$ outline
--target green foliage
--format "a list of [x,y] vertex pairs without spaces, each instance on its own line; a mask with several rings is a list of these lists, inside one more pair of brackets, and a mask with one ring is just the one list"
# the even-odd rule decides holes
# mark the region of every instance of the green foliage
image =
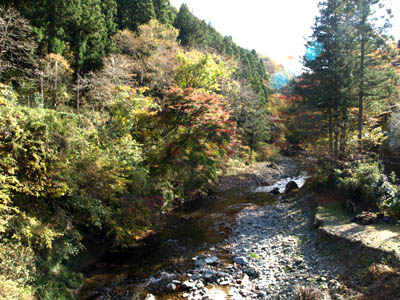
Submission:
[[351,167],[342,171],[340,170],[336,170],[335,175],[337,188],[345,192],[347,196],[355,200],[359,203],[366,207],[372,207],[376,206],[376,201],[374,191],[374,185],[381,179],[382,169],[376,161],[372,163],[358,163]]
[[171,25],[173,22],[174,17],[172,13],[172,8],[170,4],[169,0],[153,0],[153,4],[155,11],[156,17],[159,22],[163,24],[167,24]]
[[31,287],[28,286],[24,287],[25,286],[21,286],[15,281],[11,280],[4,276],[0,275],[0,295],[1,299],[6,300],[35,300],[34,291]]
[[[80,228],[90,228],[103,227],[113,235],[124,221],[125,212],[123,208],[126,201],[119,199],[118,195],[126,193],[140,193],[134,189],[140,189],[147,171],[140,165],[142,160],[139,146],[128,133],[131,127],[125,124],[128,128],[111,126],[115,132],[106,127],[96,129],[88,119],[81,119],[76,116],[43,109],[32,109],[20,107],[0,107],[0,131],[1,135],[0,146],[0,179],[2,183],[0,209],[0,243],[23,244],[22,249],[32,249],[35,258],[32,264],[38,268],[37,273],[47,273],[49,268],[74,255],[82,248]],[[138,122],[142,113],[140,104],[135,112],[125,112]],[[111,122],[119,122],[122,118],[117,118],[119,110],[113,108]],[[133,220],[131,231],[143,232]],[[23,268],[23,263],[12,259],[12,264]],[[42,293],[53,293],[44,288]],[[139,214],[138,218],[144,217]]]
[[[374,117],[385,111],[390,103],[396,99],[397,93],[395,87],[397,80],[390,63],[394,56],[394,51],[389,38],[385,35],[385,31],[390,22],[374,22],[376,16],[381,14],[385,18],[385,12],[381,11],[383,7],[382,1],[371,1],[367,0],[353,1],[340,1],[328,0],[320,3],[320,14],[316,19],[313,34],[307,44],[307,49],[303,64],[309,69],[296,82],[297,90],[304,98],[303,106],[316,121],[316,134],[320,139],[317,143],[326,145],[324,150],[337,157],[344,156],[350,152],[359,154],[361,150],[365,152],[376,151],[375,142],[381,139]],[[357,147],[351,148],[351,138],[357,131]]]
[[335,176],[336,187],[357,203],[363,208],[368,208],[377,209],[395,218],[400,218],[400,192],[395,183],[396,179],[393,174],[390,179],[383,173],[383,169],[378,162],[368,163],[360,163],[354,164],[342,170],[335,170],[334,176]]
[[313,190],[321,191],[328,190],[331,186],[332,183],[331,180],[332,171],[328,168],[320,167],[319,168],[312,170],[312,175],[307,181],[307,186],[308,186]]
[[390,180],[383,174],[380,179],[375,183],[374,188],[375,198],[380,211],[384,212],[389,215],[398,219],[400,218],[400,193],[396,185],[394,180]]
[[28,0],[20,1],[6,0],[4,3],[13,5],[20,11],[23,16],[29,20],[34,29],[34,31],[38,33],[40,45],[39,49],[44,53],[55,53],[64,55],[70,62],[74,69],[75,73],[86,72],[100,67],[102,58],[113,49],[111,36],[115,34],[116,27],[114,21],[114,17],[116,13],[116,3],[112,0],[103,1],[97,0],[82,1],[78,0],[67,1],[59,0],[42,0],[38,1]]
[[13,106],[17,104],[18,100],[17,95],[10,86],[0,83],[0,106]]
[[[133,31],[137,30],[139,26],[148,23],[152,19],[156,17],[156,12],[152,0],[140,0],[136,1],[126,0],[117,0],[118,9],[117,18],[118,24],[120,29],[128,29]],[[162,7],[158,6],[157,8],[161,18],[163,16]]]
[[201,21],[191,13],[189,8],[186,4],[182,4],[175,20],[174,26],[179,30],[179,34],[178,38],[184,47],[211,50],[225,56],[238,59],[240,67],[236,73],[237,77],[251,84],[252,88],[255,92],[260,97],[260,101],[265,101],[270,93],[267,87],[269,79],[265,69],[264,64],[255,51],[250,51],[239,47],[233,42],[231,37],[224,37],[210,25],[203,21]]

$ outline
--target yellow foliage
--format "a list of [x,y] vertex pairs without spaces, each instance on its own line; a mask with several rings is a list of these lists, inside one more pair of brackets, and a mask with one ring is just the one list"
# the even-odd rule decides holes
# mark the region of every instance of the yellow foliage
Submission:
[[10,280],[1,275],[0,276],[0,298],[3,300],[34,300],[35,298],[33,289],[28,287],[21,287],[16,281]]
[[53,53],[49,53],[51,54],[47,54],[41,61],[44,65],[49,65],[52,67],[54,67],[57,63],[57,66],[61,68],[64,71],[71,74],[73,73],[73,71],[68,62],[62,55]]
[[12,91],[11,87],[2,83],[0,83],[0,106],[9,106],[15,104],[17,101],[18,94],[13,91]]

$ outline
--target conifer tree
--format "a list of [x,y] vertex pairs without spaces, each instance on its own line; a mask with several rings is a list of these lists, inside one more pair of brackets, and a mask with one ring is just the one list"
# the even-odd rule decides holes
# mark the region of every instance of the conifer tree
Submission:
[[187,5],[186,4],[182,4],[175,20],[174,26],[179,30],[179,34],[178,38],[183,46],[194,46],[191,43],[193,39],[193,35],[194,35],[197,29],[198,23],[196,19],[190,11]]
[[155,12],[156,17],[159,22],[163,24],[172,24],[172,20],[173,20],[171,12],[171,8],[169,0],[153,0],[153,4]]
[[129,29],[133,31],[136,31],[140,25],[148,23],[152,19],[156,18],[156,15],[152,0],[117,0],[118,10],[117,17],[117,21],[120,29]]
[[[311,70],[304,75],[303,89],[301,91],[302,95],[311,102],[314,107],[322,112],[325,117],[329,139],[329,152],[338,156],[340,145],[340,127],[344,128],[345,124],[340,121],[346,120],[349,95],[353,87],[352,77],[351,72],[353,72],[352,61],[352,48],[349,48],[348,41],[352,40],[351,33],[347,20],[351,19],[349,8],[349,1],[329,0],[320,4],[320,14],[317,18],[313,30],[313,34],[307,46],[308,52],[304,59],[305,66]],[[346,135],[343,131],[341,135]]]
[[308,52],[305,57],[305,66],[310,69],[303,77],[301,92],[314,106],[320,110],[326,121],[329,139],[329,151],[336,156],[345,153],[349,130],[351,126],[351,115],[348,108],[358,107],[358,134],[360,142],[363,135],[363,127],[366,99],[370,108],[382,107],[394,91],[394,74],[389,63],[392,57],[391,50],[382,29],[376,26],[373,16],[379,7],[379,0],[359,0],[354,6],[354,1],[327,0],[320,5],[320,14],[317,18],[312,37],[308,44]]
[[388,18],[384,26],[379,27],[376,25],[377,17],[377,10],[383,8],[382,1],[376,0],[357,0],[354,22],[355,35],[358,46],[357,52],[359,57],[357,65],[358,93],[358,137],[361,142],[363,135],[363,120],[366,100],[378,101],[388,97],[393,90],[394,73],[392,69],[386,67],[393,58],[395,54],[394,50],[386,42],[387,38],[384,34],[384,30],[390,25]]
[[76,74],[98,68],[101,64],[102,58],[112,50],[112,41],[110,37],[115,34],[116,28],[114,21],[116,5],[115,0],[40,0],[36,1],[32,0],[24,0],[20,1],[10,0],[5,0],[7,4],[14,5],[31,23],[39,37],[40,46],[42,53],[55,53],[64,55],[70,62],[74,68]]

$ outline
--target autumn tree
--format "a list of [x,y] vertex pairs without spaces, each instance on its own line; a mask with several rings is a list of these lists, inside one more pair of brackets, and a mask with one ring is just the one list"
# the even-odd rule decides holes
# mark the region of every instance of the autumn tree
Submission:
[[67,105],[71,99],[70,88],[71,90],[72,76],[73,70],[71,69],[69,64],[61,55],[55,54],[49,54],[40,61],[39,71],[38,74],[40,78],[40,94],[42,99],[47,99],[49,104],[48,106],[55,108],[60,104]]
[[160,137],[157,141],[158,145],[162,142],[162,147],[157,147],[157,151],[152,154],[155,173],[164,172],[165,178],[170,178],[172,185],[179,187],[176,191],[178,199],[194,196],[197,192],[205,190],[217,177],[217,173],[222,164],[231,152],[230,142],[235,132],[235,124],[230,118],[229,113],[224,110],[220,101],[214,96],[192,88],[172,88],[165,96],[163,100],[164,106],[158,114],[159,121],[158,126]]
[[120,52],[131,57],[133,61],[131,71],[138,85],[149,87],[154,95],[158,97],[162,97],[162,91],[173,85],[175,75],[175,71],[178,61],[177,57],[179,50],[178,44],[176,39],[178,34],[176,29],[169,28],[155,20],[153,20],[146,24],[139,26],[137,33],[126,30],[119,32],[115,37],[116,45]]
[[22,17],[14,8],[10,7],[6,8],[0,5],[0,77],[2,82],[7,82],[25,77],[30,77],[34,74],[34,70],[37,60],[34,51],[36,50],[37,46],[34,35],[27,20]]

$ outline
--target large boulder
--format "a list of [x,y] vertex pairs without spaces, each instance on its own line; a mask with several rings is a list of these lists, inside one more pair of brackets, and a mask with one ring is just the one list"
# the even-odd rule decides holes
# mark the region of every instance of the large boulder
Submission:
[[285,189],[285,193],[291,192],[291,191],[299,189],[299,188],[296,182],[294,181],[289,181],[286,185]]

